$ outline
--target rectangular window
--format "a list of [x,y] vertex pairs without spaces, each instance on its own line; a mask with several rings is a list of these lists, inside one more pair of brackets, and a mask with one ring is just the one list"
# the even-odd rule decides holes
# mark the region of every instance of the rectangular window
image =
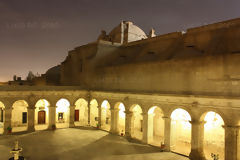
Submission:
[[107,116],[106,120],[106,124],[109,124],[109,118]]
[[1,107],[0,112],[0,122],[3,122],[3,109]]
[[58,120],[61,121],[63,120],[63,113],[58,113]]
[[22,122],[23,124],[27,123],[27,112],[23,112],[22,115]]

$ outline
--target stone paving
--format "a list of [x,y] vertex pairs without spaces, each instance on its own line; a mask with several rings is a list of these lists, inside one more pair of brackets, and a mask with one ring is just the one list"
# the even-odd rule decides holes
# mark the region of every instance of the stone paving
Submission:
[[188,158],[171,153],[165,152],[160,152],[158,148],[147,145],[137,143],[129,142],[124,138],[122,137],[109,134],[106,132],[98,130],[92,130],[69,128],[67,129],[59,129],[55,131],[40,131],[31,133],[16,135],[4,136],[0,136],[0,160],[7,160],[11,156],[9,152],[14,146],[14,141],[18,138],[20,146],[24,148],[23,149],[22,155],[24,155],[27,160],[92,160],[189,160]]

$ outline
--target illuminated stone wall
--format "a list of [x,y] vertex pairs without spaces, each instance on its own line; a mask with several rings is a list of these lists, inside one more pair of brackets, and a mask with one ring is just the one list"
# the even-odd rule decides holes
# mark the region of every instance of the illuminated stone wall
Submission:
[[240,85],[238,81],[240,74],[239,68],[240,52],[240,48],[238,44],[240,35],[240,21],[237,19],[229,21],[191,29],[187,30],[186,33],[179,32],[162,35],[122,45],[112,43],[105,41],[100,41],[81,46],[69,52],[68,56],[61,66],[61,79],[62,85],[78,85],[84,88],[93,90],[142,92],[161,93],[187,94],[204,95],[240,96]]

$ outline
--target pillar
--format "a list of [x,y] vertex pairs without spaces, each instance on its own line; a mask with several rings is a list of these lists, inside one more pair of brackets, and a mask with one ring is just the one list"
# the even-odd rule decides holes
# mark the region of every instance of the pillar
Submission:
[[35,126],[35,122],[34,124],[35,120],[35,107],[33,107],[29,106],[27,109],[28,111],[27,115],[28,113],[28,127],[27,131],[31,132],[35,131],[35,127],[34,129]]
[[148,134],[149,132],[148,137],[148,143],[151,143],[153,140],[153,136],[154,126],[155,128],[154,123],[154,113],[152,114],[148,114]]
[[2,134],[8,134],[8,129],[9,127],[12,128],[11,124],[12,112],[12,107],[8,107],[10,108],[5,108],[5,112],[4,123],[4,133]]
[[53,106],[49,106],[49,125],[48,129],[52,129],[56,127],[56,106],[52,107]]
[[98,123],[97,127],[101,128],[102,124],[102,107],[100,105],[98,108]]
[[72,127],[70,128],[75,127],[74,120],[75,122],[75,106],[69,106],[70,110],[70,114],[69,123],[69,127]]
[[225,160],[237,160],[237,154],[238,138],[239,126],[223,126],[225,130]]
[[130,111],[125,111],[126,116],[125,123],[125,136],[127,137],[131,137],[132,129],[133,124],[132,123],[133,113]]
[[119,109],[111,109],[111,127],[110,132],[114,134],[118,134],[119,130],[118,132],[118,123],[119,113],[118,115]]
[[149,143],[149,131],[150,131],[148,127],[148,114],[146,113],[142,113],[143,117],[143,140],[142,138],[143,143],[147,143],[145,144]]
[[90,109],[91,103],[90,105],[91,101],[89,97],[88,104],[88,126],[90,126],[91,116],[90,118],[91,110],[90,111],[91,107]]
[[166,116],[162,117],[164,120],[164,139],[165,151],[170,151],[170,142],[171,128],[171,118],[169,117],[164,117]]
[[191,125],[192,123],[191,136],[191,151],[189,156],[190,160],[206,160],[205,156],[204,155],[203,149],[204,133],[204,123],[206,122],[198,121],[190,121]]
[[[106,124],[107,110],[107,109],[101,107],[100,110],[101,108],[101,114],[100,112],[101,118],[100,116],[101,122],[101,127],[104,127]],[[103,113],[105,113],[104,117],[103,114]]]

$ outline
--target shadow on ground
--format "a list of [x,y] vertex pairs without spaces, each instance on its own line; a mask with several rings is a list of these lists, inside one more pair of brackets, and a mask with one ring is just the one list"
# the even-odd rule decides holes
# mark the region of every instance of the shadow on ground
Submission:
[[[114,156],[119,157],[128,155],[132,155],[133,158],[135,155],[139,155],[159,153],[161,154],[159,148],[147,145],[141,144],[136,141],[130,142],[123,137],[118,136],[110,134],[106,132],[94,129],[90,130],[82,129],[69,128],[67,129],[61,129],[54,131],[42,131],[29,134],[23,135],[4,136],[0,137],[0,141],[1,157],[9,157],[9,152],[13,145],[15,139],[18,139],[20,144],[23,148],[23,154],[27,160],[84,160],[101,159],[103,160],[110,156]],[[180,160],[178,159],[170,159],[173,160]],[[124,160],[129,158],[123,158]]]

